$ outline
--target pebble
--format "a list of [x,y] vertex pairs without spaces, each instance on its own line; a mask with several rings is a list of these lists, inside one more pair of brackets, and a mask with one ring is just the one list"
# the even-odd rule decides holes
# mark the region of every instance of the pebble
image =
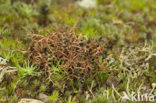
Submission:
[[41,100],[31,99],[24,98],[22,99],[17,103],[43,103],[45,102],[39,101]]

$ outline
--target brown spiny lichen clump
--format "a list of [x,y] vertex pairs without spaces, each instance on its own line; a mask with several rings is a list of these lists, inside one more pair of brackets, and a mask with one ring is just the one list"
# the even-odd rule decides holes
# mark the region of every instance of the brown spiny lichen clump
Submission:
[[32,38],[32,42],[28,51],[29,51],[29,60],[34,64],[38,65],[40,73],[47,73],[51,74],[50,71],[51,67],[53,66],[57,66],[58,61],[60,61],[59,64],[60,65],[62,70],[69,75],[74,78],[78,79],[86,77],[88,75],[93,75],[97,73],[95,72],[103,69],[99,61],[104,54],[105,49],[106,45],[107,42],[100,42],[99,40],[103,41],[101,40],[103,39],[91,39],[85,40],[82,35],[77,35],[74,33],[55,33],[51,34],[46,35],[48,36],[43,36],[35,34],[34,34]]

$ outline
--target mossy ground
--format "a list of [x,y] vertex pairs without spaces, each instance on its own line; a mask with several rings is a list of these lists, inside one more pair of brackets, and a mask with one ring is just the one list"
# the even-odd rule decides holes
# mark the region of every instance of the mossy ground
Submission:
[[[9,66],[16,67],[10,72],[5,72],[4,76],[0,84],[0,102],[9,103],[15,103],[22,98],[38,98],[39,93],[43,93],[47,95],[50,103],[89,103],[99,103],[122,102],[119,98],[123,95],[123,91],[133,91],[138,92],[138,88],[141,93],[148,93],[152,90],[152,94],[156,95],[155,85],[156,81],[156,46],[156,0],[97,0],[97,7],[92,9],[87,9],[80,7],[76,4],[76,0],[0,0],[0,57],[9,60],[6,65],[0,64],[0,80],[3,69]],[[74,78],[61,67],[61,60],[57,60],[53,65],[51,65],[49,73],[45,73],[41,73],[39,66],[32,63],[32,61],[29,57],[28,49],[33,41],[30,37],[35,34],[45,37],[56,32],[66,33],[69,34],[73,32],[82,37],[84,41],[94,40],[98,38],[100,43],[104,43],[106,47],[103,55],[99,55],[100,59],[93,61],[98,64],[99,68],[103,68],[103,70],[97,71],[95,76],[86,73],[79,76],[85,78],[78,80]],[[72,72],[76,72],[74,68]],[[133,101],[126,101],[130,103]],[[94,66],[93,69],[97,69]],[[50,72],[51,76],[49,77]],[[52,56],[54,55],[48,54]]]

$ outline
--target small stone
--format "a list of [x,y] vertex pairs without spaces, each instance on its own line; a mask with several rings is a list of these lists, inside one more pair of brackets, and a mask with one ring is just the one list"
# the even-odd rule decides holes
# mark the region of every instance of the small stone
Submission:
[[30,99],[25,98],[21,99],[18,103],[44,103],[44,102],[34,99]]
[[42,100],[43,102],[48,103],[49,101],[49,96],[45,95],[47,94],[40,93],[38,97],[38,99]]
[[94,8],[98,5],[97,4],[96,0],[81,0],[83,1],[78,1],[77,3],[80,7],[85,8]]
[[106,84],[111,87],[113,84],[115,88],[116,87],[119,85],[120,80],[115,76],[111,76],[111,77],[107,79]]

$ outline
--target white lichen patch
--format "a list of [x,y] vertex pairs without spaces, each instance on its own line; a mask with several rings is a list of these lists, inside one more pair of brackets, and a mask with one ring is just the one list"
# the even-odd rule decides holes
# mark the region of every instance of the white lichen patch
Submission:
[[0,68],[2,64],[3,65],[6,65],[8,61],[8,60],[1,57],[0,58]]
[[128,49],[124,48],[122,51],[121,55],[120,56],[120,68],[123,68],[125,72],[127,71],[132,78],[136,78],[141,75],[145,72],[149,70],[149,64],[148,60],[152,58],[154,56],[156,56],[156,54],[155,49],[154,51],[155,46],[146,45],[142,47],[133,48],[135,47],[129,47]]
[[[1,57],[0,58],[0,83],[1,83],[5,74],[5,73],[17,71],[15,69],[15,67],[12,67],[7,64],[8,60]],[[14,69],[14,70],[13,71],[13,69]]]

